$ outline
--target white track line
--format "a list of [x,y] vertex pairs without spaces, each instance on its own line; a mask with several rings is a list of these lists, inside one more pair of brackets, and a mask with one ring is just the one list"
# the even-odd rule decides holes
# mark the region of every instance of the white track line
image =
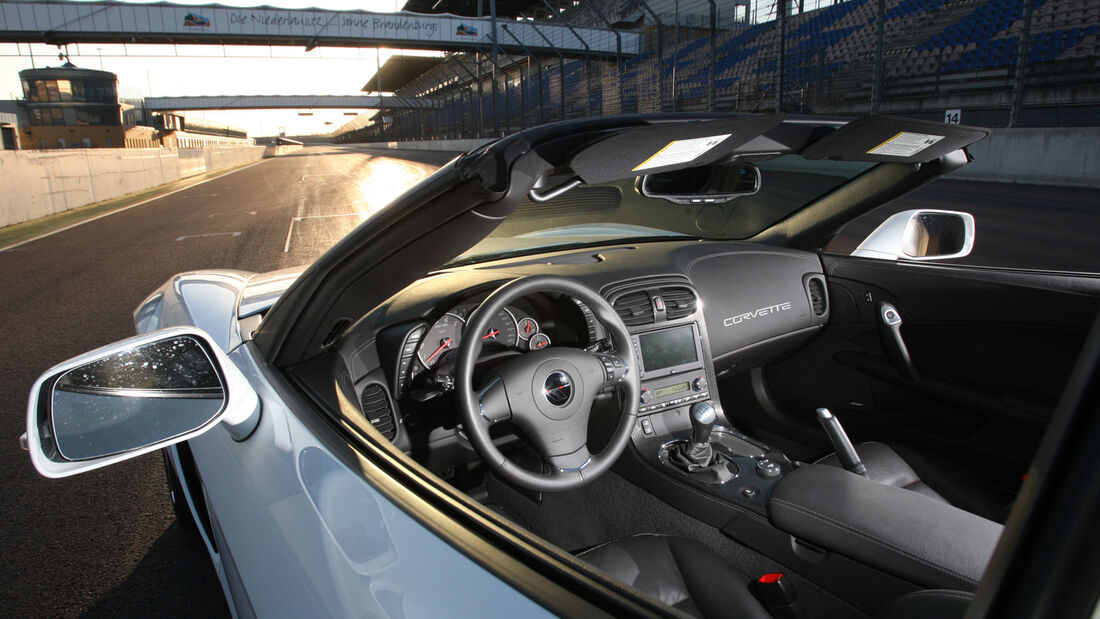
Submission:
[[45,233],[0,249],[0,253],[14,249],[33,242],[71,229],[136,207],[174,194],[246,169],[275,158],[261,160],[224,174],[195,183],[152,198],[80,221],[59,229]]

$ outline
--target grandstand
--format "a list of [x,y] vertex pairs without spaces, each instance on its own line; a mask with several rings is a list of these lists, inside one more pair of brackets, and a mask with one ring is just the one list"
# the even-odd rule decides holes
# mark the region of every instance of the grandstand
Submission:
[[[509,19],[560,20],[573,25],[635,27],[645,32],[645,48],[634,57],[569,59],[533,55],[493,57],[490,51],[447,55],[423,71],[389,83],[398,95],[436,97],[445,103],[440,111],[384,112],[377,121],[358,119],[333,135],[337,141],[358,141],[492,137],[549,121],[598,114],[669,111],[803,112],[844,114],[893,113],[942,120],[946,109],[961,109],[964,123],[992,126],[1095,126],[1100,124],[1100,0],[904,0],[788,1],[785,5],[759,0],[716,3],[698,0],[583,0],[555,7],[544,1],[500,0],[505,7],[498,40],[505,41]],[[445,0],[450,10],[474,10],[470,0]]]

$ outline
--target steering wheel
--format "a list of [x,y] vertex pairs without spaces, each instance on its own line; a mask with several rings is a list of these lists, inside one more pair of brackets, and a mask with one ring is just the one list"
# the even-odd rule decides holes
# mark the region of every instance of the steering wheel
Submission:
[[[530,293],[552,291],[564,293],[584,302],[608,330],[617,355],[594,353],[570,347],[552,347],[530,352],[505,362],[484,379],[483,385],[476,391],[472,383],[473,370],[482,346],[481,338],[464,337],[459,345],[456,372],[456,391],[466,433],[474,447],[488,465],[504,478],[518,485],[537,491],[560,491],[583,486],[608,470],[626,448],[638,413],[640,383],[637,369],[629,367],[631,340],[625,325],[605,299],[575,280],[556,276],[540,275],[518,278],[499,287],[471,315],[465,327],[466,334],[486,332],[490,320],[507,304]],[[619,423],[608,445],[596,455],[588,450],[588,424],[593,403],[598,392],[611,385],[621,385],[625,391]],[[549,475],[529,471],[510,460],[492,443],[489,426],[509,419],[522,429],[534,447],[551,466]]]

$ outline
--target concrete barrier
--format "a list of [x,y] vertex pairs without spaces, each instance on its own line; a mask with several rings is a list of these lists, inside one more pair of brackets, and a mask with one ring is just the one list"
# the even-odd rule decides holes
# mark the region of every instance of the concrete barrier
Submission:
[[951,179],[1047,185],[1090,187],[1100,188],[1100,127],[1042,128],[995,129],[989,137],[968,149],[975,160],[947,177]]
[[444,151],[467,152],[487,143],[495,141],[494,137],[481,139],[426,140],[422,141],[389,142],[370,144],[372,146],[394,149]]
[[260,160],[264,156],[273,156],[286,153],[279,146],[269,155],[267,146],[173,150],[165,149],[91,149],[56,151],[0,151],[0,227],[34,219],[85,205],[142,191],[192,176]]

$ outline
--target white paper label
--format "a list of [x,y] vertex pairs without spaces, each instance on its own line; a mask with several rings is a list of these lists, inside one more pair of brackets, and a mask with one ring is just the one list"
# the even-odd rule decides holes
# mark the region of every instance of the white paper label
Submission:
[[638,171],[660,167],[685,163],[692,161],[713,148],[728,138],[731,134],[713,136],[675,141],[671,142],[637,166],[632,171]]
[[910,157],[917,154],[942,140],[945,136],[907,132],[900,132],[887,141],[868,151],[867,154],[881,155],[901,157]]

